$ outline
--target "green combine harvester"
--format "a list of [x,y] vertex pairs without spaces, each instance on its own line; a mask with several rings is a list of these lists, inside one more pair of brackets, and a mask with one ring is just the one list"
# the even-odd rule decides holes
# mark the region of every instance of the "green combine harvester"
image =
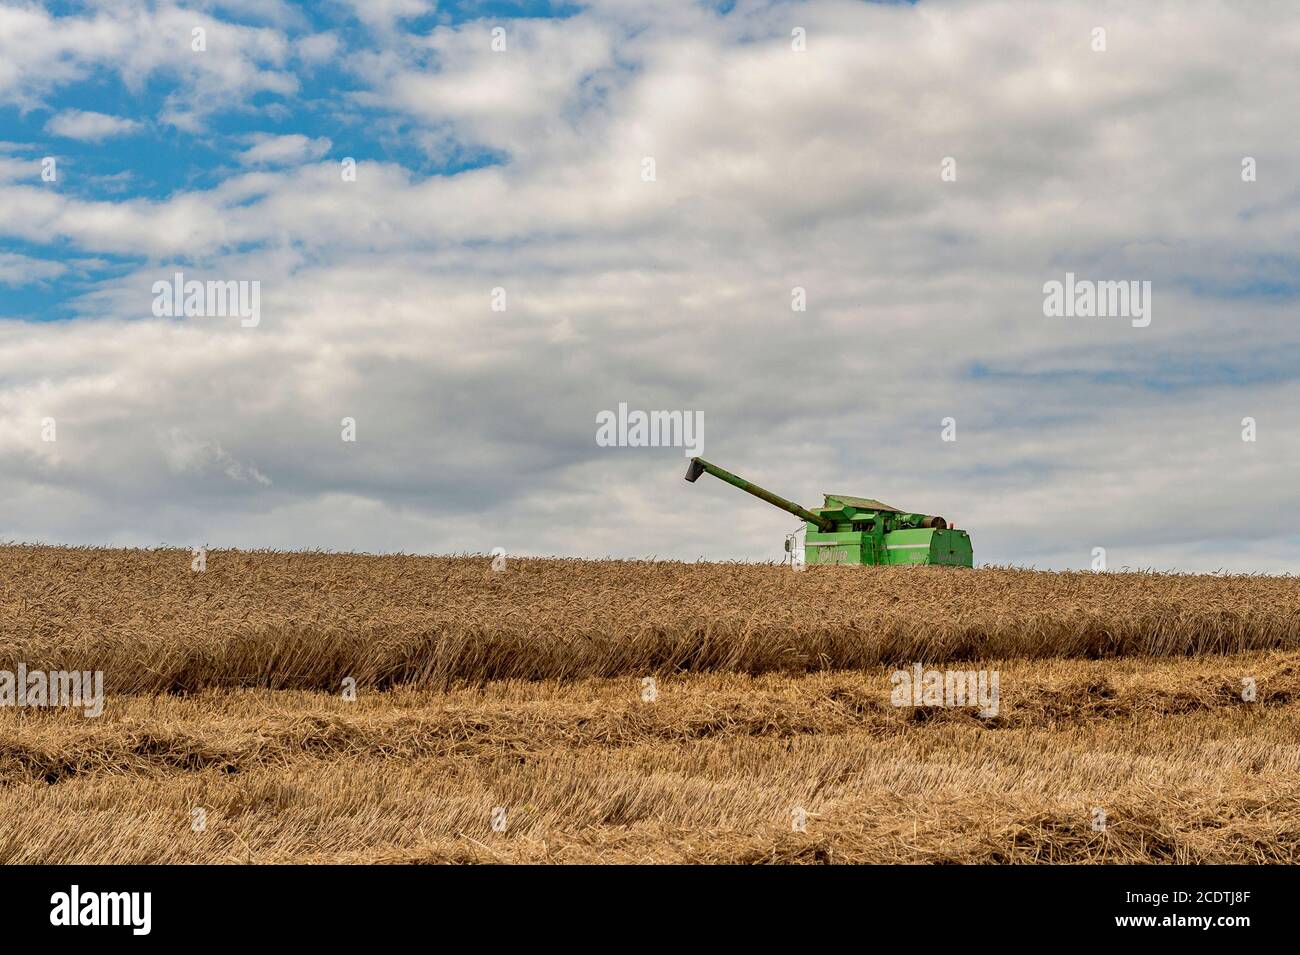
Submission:
[[[695,482],[701,474],[707,473],[802,519],[807,525],[805,548],[806,564],[925,565],[973,566],[972,546],[967,532],[950,527],[943,517],[905,512],[875,500],[839,494],[825,494],[822,508],[807,509],[770,492],[700,458],[691,458],[685,477],[688,482]],[[787,551],[792,545],[787,538]]]

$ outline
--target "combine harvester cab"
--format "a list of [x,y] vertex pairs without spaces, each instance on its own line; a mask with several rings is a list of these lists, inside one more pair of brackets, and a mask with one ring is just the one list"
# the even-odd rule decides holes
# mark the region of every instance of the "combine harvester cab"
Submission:
[[968,533],[951,527],[943,517],[902,511],[876,500],[846,495],[825,494],[822,508],[806,509],[699,458],[691,459],[685,478],[692,483],[703,473],[708,473],[804,520],[807,524],[805,551],[807,564],[924,565],[973,566],[973,552]]

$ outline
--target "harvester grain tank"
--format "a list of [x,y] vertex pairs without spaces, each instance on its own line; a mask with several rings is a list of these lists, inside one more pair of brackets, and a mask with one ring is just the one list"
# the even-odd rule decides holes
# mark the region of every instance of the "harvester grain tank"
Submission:
[[708,473],[805,521],[807,526],[805,549],[807,564],[924,565],[973,566],[972,546],[967,532],[950,527],[943,517],[903,511],[873,499],[840,494],[825,494],[823,507],[809,509],[800,506],[696,456],[689,463],[685,479],[693,483],[701,474]]

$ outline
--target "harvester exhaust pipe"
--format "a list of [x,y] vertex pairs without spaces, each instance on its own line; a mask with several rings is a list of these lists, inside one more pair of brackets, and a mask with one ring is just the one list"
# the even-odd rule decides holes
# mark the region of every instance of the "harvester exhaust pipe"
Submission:
[[705,473],[705,468],[700,462],[700,458],[692,458],[688,465],[685,480],[692,483],[696,481],[698,477]]

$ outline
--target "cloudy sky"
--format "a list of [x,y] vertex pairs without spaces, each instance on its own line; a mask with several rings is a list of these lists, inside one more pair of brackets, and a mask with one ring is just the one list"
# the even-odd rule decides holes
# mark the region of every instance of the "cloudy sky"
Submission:
[[[619,407],[702,414],[705,457],[808,505],[826,491],[860,494],[947,517],[971,532],[977,563],[1084,569],[1104,546],[1110,568],[1300,571],[1300,251],[1300,7],[1290,3],[772,2],[605,0],[561,4],[422,0],[0,3],[0,540],[70,543],[539,554],[776,560],[793,519],[709,478],[687,485],[683,449],[599,446],[596,416]],[[1151,282],[1150,321],[1044,315],[1044,283],[1077,279]],[[155,315],[155,282],[186,279],[258,282],[259,318]]]

